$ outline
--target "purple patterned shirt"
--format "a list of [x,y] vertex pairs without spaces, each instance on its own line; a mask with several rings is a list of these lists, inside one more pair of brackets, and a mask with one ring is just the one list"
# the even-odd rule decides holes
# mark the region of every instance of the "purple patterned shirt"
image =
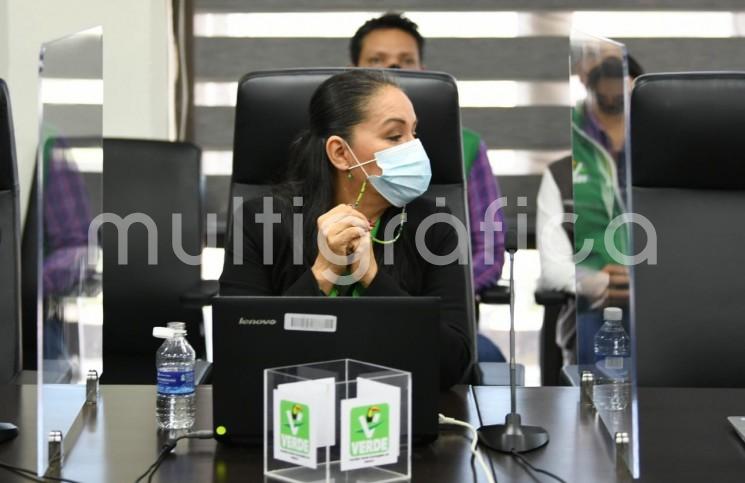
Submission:
[[[504,258],[504,222],[502,208],[498,209],[493,220],[484,219],[487,209],[490,204],[502,196],[488,160],[486,143],[481,141],[478,154],[467,177],[467,189],[469,212],[471,223],[472,263],[474,283],[474,289],[476,293],[495,284],[500,279]],[[480,229],[482,221],[493,226],[498,222],[503,224],[500,231],[498,224],[492,231]],[[493,237],[492,254],[487,254],[487,234]]]
[[91,221],[91,216],[88,198],[83,180],[75,166],[57,155],[62,149],[51,149],[45,174],[43,200],[44,241],[43,284],[45,294],[61,295],[70,291],[85,276],[88,227]]

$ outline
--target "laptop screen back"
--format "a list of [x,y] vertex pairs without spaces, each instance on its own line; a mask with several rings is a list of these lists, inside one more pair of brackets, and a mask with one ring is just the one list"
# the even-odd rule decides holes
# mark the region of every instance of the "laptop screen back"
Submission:
[[[437,411],[439,388],[439,297],[370,297],[366,298],[282,297],[216,297],[213,306],[214,333],[213,402],[213,423],[215,427],[222,426],[228,431],[219,439],[229,442],[257,443],[261,441],[263,426],[263,369],[349,358],[412,372],[412,416],[413,436],[416,441],[434,439],[437,435]],[[289,323],[291,327],[286,328],[285,314],[296,314]]]

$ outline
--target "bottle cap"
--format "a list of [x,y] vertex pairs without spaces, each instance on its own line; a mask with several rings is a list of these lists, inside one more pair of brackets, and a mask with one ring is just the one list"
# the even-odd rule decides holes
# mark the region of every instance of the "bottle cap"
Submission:
[[187,335],[186,327],[186,323],[184,322],[173,321],[167,323],[167,328],[172,330],[174,335]]
[[174,333],[174,329],[163,327],[154,327],[152,333],[153,336],[157,338],[166,339],[173,337]]
[[604,309],[603,316],[604,320],[617,321],[622,320],[622,309],[615,307],[608,307]]

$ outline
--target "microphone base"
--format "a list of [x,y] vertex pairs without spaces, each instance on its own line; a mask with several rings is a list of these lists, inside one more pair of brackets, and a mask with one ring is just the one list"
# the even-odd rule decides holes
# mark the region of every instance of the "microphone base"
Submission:
[[520,414],[512,413],[506,416],[504,425],[494,425],[482,426],[478,431],[479,441],[484,445],[491,449],[505,453],[510,453],[514,452],[521,453],[529,452],[544,446],[549,442],[549,436],[547,431],[543,428],[535,426],[522,426]]

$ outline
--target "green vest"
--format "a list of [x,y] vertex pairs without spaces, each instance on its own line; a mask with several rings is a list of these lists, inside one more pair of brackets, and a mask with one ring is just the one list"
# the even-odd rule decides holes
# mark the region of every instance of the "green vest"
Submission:
[[[606,229],[612,220],[624,212],[619,196],[616,164],[611,154],[601,145],[582,130],[584,123],[583,113],[580,107],[572,109],[572,141],[574,208],[577,219],[574,227],[575,243],[575,252],[579,252],[587,239],[594,243],[590,253],[579,266],[600,271],[606,264],[619,264],[622,260],[614,260],[609,253],[604,241]],[[623,225],[615,231],[613,239],[615,246],[620,253],[628,255],[628,227]]]
[[477,133],[466,128],[462,128],[462,134],[463,156],[465,171],[465,176],[468,177],[478,154],[481,141],[480,137]]

